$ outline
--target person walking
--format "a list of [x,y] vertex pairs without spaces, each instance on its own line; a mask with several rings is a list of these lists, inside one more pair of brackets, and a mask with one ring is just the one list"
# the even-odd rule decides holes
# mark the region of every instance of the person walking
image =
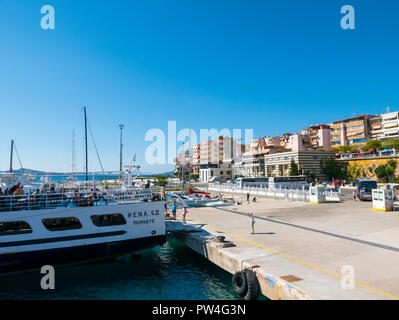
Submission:
[[353,193],[353,198],[355,202],[357,199],[357,190],[354,190]]
[[255,218],[253,214],[254,213],[248,213],[249,218],[250,218],[252,232],[250,233],[253,234],[255,233],[254,224],[255,226]]
[[164,205],[164,209],[165,217],[169,217],[167,204],[165,201]]
[[175,202],[173,202],[172,209],[173,219],[176,220],[176,213],[177,207]]
[[185,205],[183,208],[183,223],[186,223],[186,220],[187,208]]
[[247,200],[247,204],[249,204],[250,195],[248,192],[246,195]]

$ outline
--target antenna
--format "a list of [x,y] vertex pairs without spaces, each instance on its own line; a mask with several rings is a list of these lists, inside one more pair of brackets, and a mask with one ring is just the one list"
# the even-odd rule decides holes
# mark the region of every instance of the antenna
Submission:
[[387,106],[386,111],[388,114],[390,112],[390,108],[391,107]]

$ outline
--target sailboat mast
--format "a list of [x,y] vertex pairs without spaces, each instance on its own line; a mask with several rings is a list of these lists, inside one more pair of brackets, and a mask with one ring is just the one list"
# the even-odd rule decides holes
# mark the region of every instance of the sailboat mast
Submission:
[[125,125],[121,124],[119,125],[120,131],[120,175],[122,176],[123,169],[122,162],[122,157],[123,155],[122,150],[123,146],[122,139],[122,134],[124,126]]
[[84,115],[85,129],[85,163],[86,163],[85,167],[86,177],[86,181],[88,181],[88,150],[87,133],[87,120],[86,111],[86,107],[83,107],[84,111]]
[[13,170],[13,154],[14,144],[14,140],[11,140],[11,146],[10,161],[10,172],[14,171]]

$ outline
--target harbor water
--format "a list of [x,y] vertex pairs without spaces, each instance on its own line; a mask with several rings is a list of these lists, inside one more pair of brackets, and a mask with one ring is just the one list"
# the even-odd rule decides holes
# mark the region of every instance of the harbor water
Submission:
[[191,250],[186,247],[179,241],[169,237],[167,242],[163,246],[140,251],[141,258],[137,261],[128,257],[120,257],[115,261],[111,261],[59,268],[55,272],[55,290],[42,290],[39,282],[43,276],[39,271],[35,272],[0,278],[0,299],[80,299],[105,299],[140,300],[175,299],[182,300],[213,299],[239,299],[238,295],[233,291],[231,283],[231,275]]

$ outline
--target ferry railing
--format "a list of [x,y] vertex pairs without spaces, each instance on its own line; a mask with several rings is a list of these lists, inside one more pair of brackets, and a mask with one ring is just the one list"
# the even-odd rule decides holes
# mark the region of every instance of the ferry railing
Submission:
[[62,207],[66,208],[73,207],[84,207],[102,205],[107,205],[115,202],[132,201],[146,201],[152,199],[152,194],[151,190],[123,190],[116,192],[110,192],[110,193],[98,191],[90,192],[90,193],[83,189],[73,192],[59,192],[37,193],[14,195],[6,195],[0,196],[0,212],[4,212],[30,210],[53,209]]
[[63,207],[69,207],[90,206],[97,205],[101,202],[105,203],[108,201],[101,192],[92,195],[81,193],[55,193],[44,193],[12,195],[6,195],[0,196],[0,212],[47,209]]

